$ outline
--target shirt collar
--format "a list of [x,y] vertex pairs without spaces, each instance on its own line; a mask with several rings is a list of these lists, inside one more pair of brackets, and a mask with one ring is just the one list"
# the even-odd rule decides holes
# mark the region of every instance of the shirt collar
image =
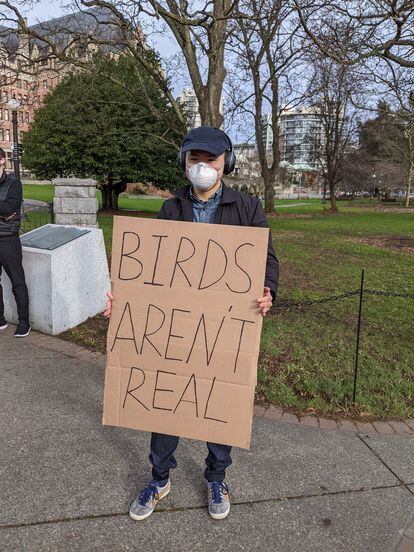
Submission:
[[223,193],[223,184],[221,184],[219,188],[215,193],[214,195],[210,197],[207,201],[204,201],[198,198],[193,192],[192,187],[190,187],[189,192],[190,199],[194,202],[205,203],[217,203],[221,200]]

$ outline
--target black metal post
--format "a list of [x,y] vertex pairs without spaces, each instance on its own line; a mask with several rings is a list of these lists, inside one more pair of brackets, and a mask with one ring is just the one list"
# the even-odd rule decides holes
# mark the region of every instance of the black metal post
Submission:
[[359,356],[360,335],[361,331],[362,311],[363,300],[364,286],[364,270],[362,270],[361,277],[360,295],[359,308],[358,322],[357,331],[356,348],[355,361],[354,375],[353,396],[353,403],[355,403],[356,397],[356,391],[357,379]]
[[12,110],[13,137],[13,156],[14,176],[20,180],[20,173],[19,152],[18,129],[18,114],[17,110]]
[[54,208],[54,204],[53,200],[49,203],[50,211],[50,222],[51,224],[55,224],[55,217]]

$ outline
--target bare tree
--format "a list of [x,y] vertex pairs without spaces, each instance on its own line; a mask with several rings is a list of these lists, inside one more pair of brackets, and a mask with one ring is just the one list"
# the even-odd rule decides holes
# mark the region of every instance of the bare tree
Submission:
[[[233,77],[229,92],[233,105],[233,112],[237,114],[254,129],[254,137],[257,145],[260,168],[265,190],[265,210],[270,213],[274,213],[274,188],[279,170],[280,159],[279,140],[279,123],[282,106],[282,88],[289,88],[288,71],[297,63],[301,53],[300,45],[294,41],[298,24],[294,16],[292,3],[279,0],[248,0],[239,2],[237,15],[229,46],[232,55]],[[270,112],[270,126],[273,136],[272,144],[267,144],[263,119],[266,112]]]
[[[21,33],[34,40],[45,45],[49,56],[53,56],[67,64],[82,66],[82,60],[73,55],[82,38],[99,47],[109,47],[119,51],[128,51],[135,59],[138,67],[144,68],[158,85],[175,111],[181,122],[184,132],[188,123],[175,97],[163,70],[148,54],[139,20],[144,17],[153,20],[155,25],[161,20],[170,31],[181,51],[193,87],[198,100],[202,123],[220,127],[223,121],[223,116],[220,110],[223,84],[226,74],[224,59],[225,46],[229,36],[228,21],[233,14],[237,0],[205,0],[204,3],[196,1],[166,0],[120,0],[115,3],[109,0],[73,0],[72,9],[93,13],[94,9],[106,14],[108,27],[114,32],[104,34],[86,30],[75,33],[63,23],[57,33],[56,26],[51,34],[44,24],[42,28],[28,26],[19,8],[21,3],[16,0],[0,0],[0,7],[4,8],[5,14],[0,15],[0,24],[13,22],[18,23]],[[62,42],[61,37],[65,34],[71,38]],[[156,110],[150,103],[149,107],[156,114]],[[100,19],[101,26],[106,23]]]
[[396,110],[392,110],[385,102],[379,103],[378,116],[365,122],[361,129],[361,148],[371,159],[374,164],[395,165],[394,175],[400,175],[392,184],[388,184],[387,189],[402,188],[401,183],[405,179],[406,198],[405,203],[408,208],[414,177],[414,94],[410,93],[405,105]]
[[320,55],[312,60],[313,71],[309,87],[309,95],[312,100],[312,108],[320,121],[318,127],[312,137],[311,144],[313,159],[319,164],[321,172],[325,179],[330,195],[331,211],[336,212],[337,208],[335,195],[337,186],[343,176],[342,166],[345,156],[349,152],[356,126],[356,117],[357,113],[352,103],[353,98],[358,94],[360,88],[356,71],[342,64],[338,64],[330,59]]
[[[414,68],[414,2],[410,0],[364,0],[356,2],[345,2],[341,0],[294,0],[303,29],[320,51],[324,55],[341,64],[354,64],[371,57],[390,60],[402,66]],[[349,34],[350,39],[344,43],[342,33],[337,32],[339,27]]]
[[[19,67],[31,71],[47,71],[53,66],[57,75],[73,71],[89,69],[95,51],[104,52],[111,57],[117,57],[126,52],[136,60],[136,71],[137,77],[143,71],[153,79],[172,107],[182,127],[182,131],[186,131],[186,120],[180,107],[175,100],[158,58],[148,47],[138,21],[138,13],[123,13],[122,6],[116,6],[110,2],[91,2],[79,3],[75,0],[67,9],[71,11],[68,16],[30,26],[22,14],[21,7],[22,3],[14,0],[0,0],[0,6],[4,9],[0,13],[0,22],[10,26],[17,26],[18,31],[16,39],[28,47],[19,49],[16,53],[19,58]],[[148,108],[155,118],[160,118],[157,108],[143,89],[143,97],[147,100]],[[0,36],[10,32],[10,28],[0,32]],[[114,79],[109,72],[107,78]]]
[[359,150],[352,151],[346,154],[341,165],[341,182],[343,191],[348,195],[354,196],[356,192],[364,192],[369,191],[371,196],[375,197],[379,195],[379,189],[376,190],[377,184],[375,180],[377,167],[375,163],[370,156],[366,155],[365,151]]

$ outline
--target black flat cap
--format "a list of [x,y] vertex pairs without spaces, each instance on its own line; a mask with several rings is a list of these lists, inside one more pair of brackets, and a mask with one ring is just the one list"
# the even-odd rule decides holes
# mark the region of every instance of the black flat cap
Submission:
[[184,136],[181,148],[182,152],[193,150],[199,150],[206,151],[215,155],[220,155],[227,150],[231,150],[231,144],[226,134],[218,128],[209,126],[201,126],[193,129]]

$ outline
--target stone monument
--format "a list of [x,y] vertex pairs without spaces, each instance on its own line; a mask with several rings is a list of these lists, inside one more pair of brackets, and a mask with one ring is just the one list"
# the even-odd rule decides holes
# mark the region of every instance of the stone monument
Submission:
[[92,179],[66,178],[57,178],[51,181],[55,188],[55,195],[53,205],[55,216],[55,223],[58,224],[84,226],[91,228],[98,228],[97,220],[98,202],[96,195],[96,189],[97,182]]
[[[106,303],[106,293],[110,288],[110,280],[102,230],[88,227],[49,224],[25,234],[21,237],[23,249],[23,262],[29,294],[30,306],[30,321],[33,328],[48,334],[56,335],[79,324],[103,311]],[[5,316],[8,321],[17,323],[17,312],[10,281],[3,271],[2,282],[4,292]]]

